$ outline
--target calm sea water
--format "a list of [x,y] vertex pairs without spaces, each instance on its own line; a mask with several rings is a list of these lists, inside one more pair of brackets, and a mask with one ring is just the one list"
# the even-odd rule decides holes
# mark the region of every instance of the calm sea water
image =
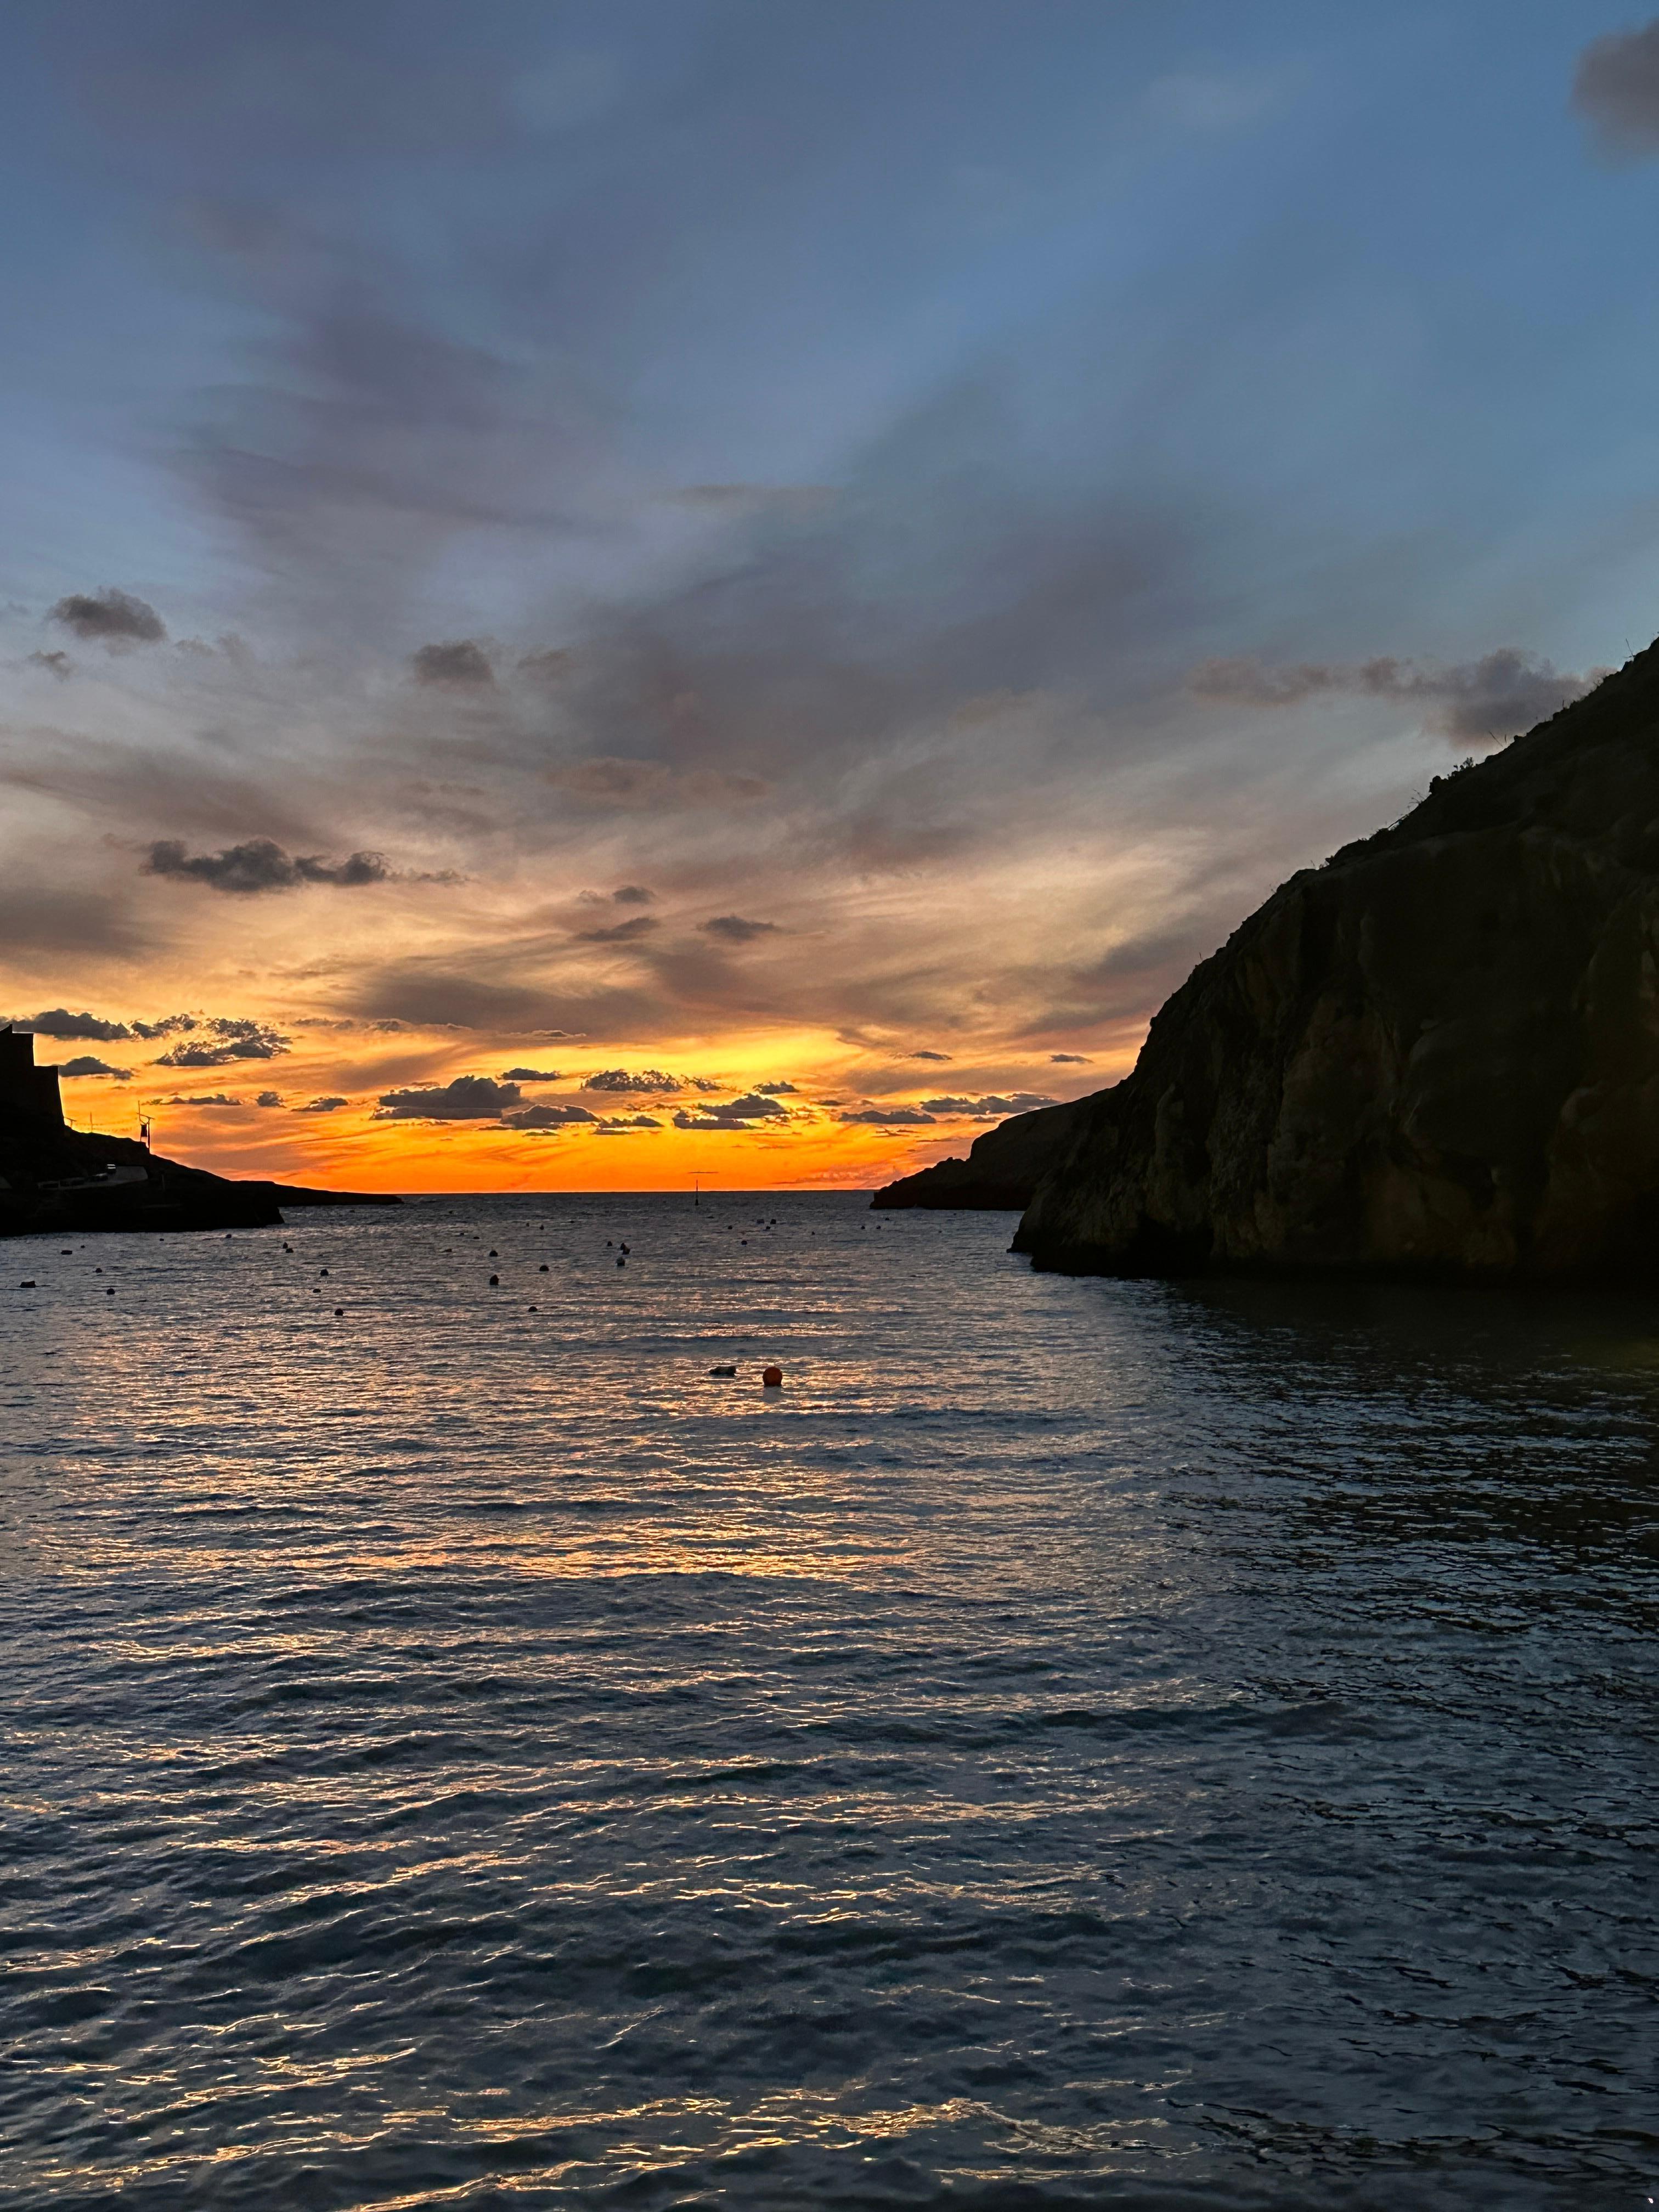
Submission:
[[1195,1291],[1036,1276],[1005,1253],[1010,1216],[872,1216],[852,1197],[425,1200],[398,1213],[300,1214],[285,1231],[0,1247],[0,1597],[7,1724],[0,1888],[0,2203],[7,2208],[805,2207],[1644,2207],[1659,2195],[1659,1307],[1320,1289]]

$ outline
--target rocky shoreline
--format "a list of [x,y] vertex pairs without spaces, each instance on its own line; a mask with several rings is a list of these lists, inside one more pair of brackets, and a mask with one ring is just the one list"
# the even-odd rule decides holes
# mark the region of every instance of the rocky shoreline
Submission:
[[884,1186],[872,1196],[872,1210],[934,1209],[1024,1210],[1043,1175],[1066,1154],[1089,1099],[1035,1109],[1001,1121],[975,1139],[965,1160],[951,1158]]
[[154,1154],[136,1140],[70,1130],[47,1118],[0,1106],[0,1238],[53,1234],[221,1230],[281,1224],[285,1208],[346,1205],[399,1205],[396,1196],[319,1190],[259,1180],[225,1178]]

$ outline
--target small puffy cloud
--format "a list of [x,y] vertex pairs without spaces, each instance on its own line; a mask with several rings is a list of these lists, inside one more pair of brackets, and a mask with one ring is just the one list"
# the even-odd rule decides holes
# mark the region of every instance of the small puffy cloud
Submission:
[[50,618],[70,629],[79,638],[116,647],[160,642],[167,637],[164,625],[155,610],[142,599],[112,586],[92,594],[71,594],[59,600],[50,611]]
[[1607,34],[1592,41],[1580,56],[1571,93],[1571,105],[1589,126],[1602,151],[1615,158],[1637,159],[1659,154],[1659,19],[1638,28]]
[[735,915],[727,915],[712,918],[698,926],[703,932],[723,941],[734,944],[746,944],[764,934],[777,933],[779,926],[770,921],[747,919]]
[[560,1071],[532,1068],[528,1066],[516,1066],[505,1071],[500,1079],[504,1083],[543,1082],[554,1082],[561,1079]]
[[1075,1054],[1063,1053],[1054,1053],[1048,1055],[1052,1064],[1074,1065],[1087,1065],[1091,1064],[1087,1056]]
[[647,1129],[659,1129],[664,1124],[658,1119],[644,1113],[629,1115],[606,1116],[598,1124],[597,1133],[603,1135],[617,1135]]
[[674,1126],[681,1129],[710,1131],[741,1128],[767,1121],[786,1119],[788,1112],[772,1097],[753,1091],[730,1101],[691,1111],[678,1109],[673,1116]]
[[460,689],[494,687],[494,670],[482,647],[471,639],[423,645],[410,658],[415,680],[420,684]]
[[136,1019],[131,1025],[132,1033],[141,1038],[151,1040],[174,1034],[192,1032],[198,1025],[196,1018],[187,1014],[177,1014],[149,1023]]
[[127,1038],[134,1032],[126,1024],[103,1019],[86,1012],[76,1013],[61,1007],[43,1011],[22,1024],[39,1035],[60,1040],[117,1041]]
[[73,665],[67,653],[58,650],[51,652],[40,651],[33,652],[27,656],[29,664],[40,667],[60,681],[68,681],[73,672]]
[[281,1032],[249,1020],[217,1018],[203,1025],[213,1032],[215,1042],[196,1040],[175,1046],[158,1058],[154,1065],[177,1067],[208,1067],[225,1066],[238,1061],[266,1060],[291,1049],[291,1040]]
[[1468,664],[1439,666],[1385,657],[1355,665],[1305,663],[1271,667],[1249,657],[1206,661],[1189,678],[1189,688],[1200,698],[1254,708],[1290,708],[1321,695],[1365,696],[1421,705],[1431,726],[1455,742],[1497,741],[1533,726],[1594,689],[1608,672],[1597,668],[1581,675],[1556,670],[1549,660],[1505,647]]
[[216,854],[188,855],[181,841],[163,839],[149,845],[144,872],[154,875],[201,882],[220,892],[245,896],[289,889],[308,884],[325,884],[349,888],[387,881],[391,872],[382,854],[366,851],[354,852],[342,863],[331,864],[317,855],[291,857],[272,841],[261,838],[244,842]]
[[838,1118],[845,1124],[884,1127],[890,1126],[934,1125],[934,1116],[919,1107],[904,1105],[884,1106],[868,1105],[859,1109],[842,1111]]
[[274,1091],[268,1090],[260,1092],[256,1097],[255,1104],[261,1108],[270,1109],[282,1107],[283,1102],[282,1095]]
[[769,1097],[788,1095],[796,1095],[796,1086],[787,1082],[775,1082],[756,1085],[755,1089],[759,1095]]
[[559,1103],[549,1104],[532,1104],[502,1116],[502,1126],[526,1132],[544,1132],[579,1124],[592,1124],[599,1119],[589,1110],[577,1104]]
[[472,1121],[497,1119],[505,1109],[520,1105],[521,1096],[515,1084],[499,1083],[486,1076],[469,1075],[455,1078],[447,1085],[398,1089],[381,1095],[374,1118],[380,1120],[424,1121]]
[[114,1066],[90,1055],[79,1055],[61,1065],[59,1073],[66,1077],[107,1077],[121,1082],[132,1080],[132,1071]]
[[929,1049],[921,1049],[908,1056],[915,1060],[941,1063],[949,1062],[953,1057],[948,1054]]
[[306,1104],[293,1110],[305,1114],[323,1114],[331,1113],[348,1104],[345,1096],[329,1095],[314,1098]]
[[685,1086],[679,1079],[659,1070],[647,1069],[634,1073],[621,1068],[598,1071],[585,1079],[581,1087],[586,1091],[609,1092],[670,1093],[679,1091]]
[[210,1108],[236,1108],[241,1106],[243,1103],[240,1097],[221,1093],[217,1094],[200,1094],[191,1096],[175,1093],[161,1103],[169,1106]]
[[660,926],[655,917],[639,915],[623,922],[578,933],[580,942],[596,944],[615,944],[632,942],[657,930]]
[[611,896],[615,902],[626,905],[645,905],[654,902],[656,894],[647,887],[638,884],[625,884],[615,890]]

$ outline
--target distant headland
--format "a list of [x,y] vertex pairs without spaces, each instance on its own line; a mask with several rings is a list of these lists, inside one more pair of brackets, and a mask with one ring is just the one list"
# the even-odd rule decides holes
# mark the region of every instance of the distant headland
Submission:
[[1069,1107],[1015,1118],[977,1141],[968,1163],[949,1161],[877,1194],[876,1206],[1025,1203],[1013,1245],[1045,1269],[1125,1275],[1312,1272],[1468,1281],[1652,1281],[1659,1278],[1659,645],[1501,751],[1439,777],[1401,820],[1290,878],[1164,1004],[1127,1079]]
[[137,1139],[70,1130],[64,1120],[57,1067],[34,1064],[33,1034],[0,1027],[0,1236],[141,1230],[167,1231],[279,1224],[284,1206],[398,1204],[397,1197],[325,1191],[267,1182],[230,1179],[161,1158]]

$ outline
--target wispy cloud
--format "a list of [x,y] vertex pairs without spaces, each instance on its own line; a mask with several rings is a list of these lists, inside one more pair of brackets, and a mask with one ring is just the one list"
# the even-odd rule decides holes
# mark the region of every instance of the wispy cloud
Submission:
[[1435,666],[1385,656],[1354,665],[1308,663],[1273,666],[1247,657],[1206,661],[1191,676],[1191,690],[1202,699],[1258,708],[1291,708],[1322,694],[1346,693],[1407,702],[1422,708],[1431,724],[1453,740],[1494,742],[1534,726],[1586,694],[1610,672],[1597,668],[1581,675],[1559,671],[1548,660],[1506,646],[1468,664]]

